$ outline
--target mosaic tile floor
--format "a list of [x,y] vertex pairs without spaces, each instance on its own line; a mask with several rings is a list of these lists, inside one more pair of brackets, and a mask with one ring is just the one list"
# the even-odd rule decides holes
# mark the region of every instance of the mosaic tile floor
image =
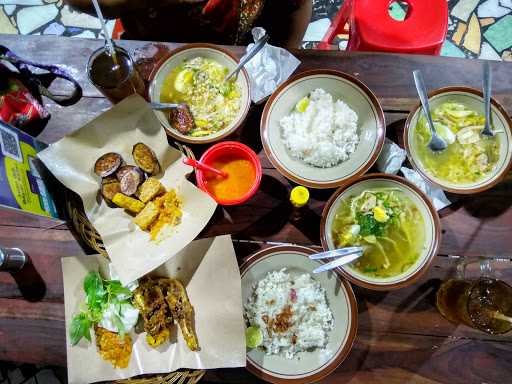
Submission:
[[[450,9],[448,34],[441,55],[458,57],[481,58],[496,60],[512,60],[512,0],[447,0]],[[98,20],[93,17],[73,10],[60,0],[0,0],[0,33],[39,34],[47,34],[91,38],[103,36]],[[304,47],[314,47],[315,43],[321,39],[343,0],[314,0],[314,10],[312,20],[305,37]],[[392,7],[391,12],[395,18],[405,18],[405,10],[396,2]],[[346,36],[341,36],[337,41],[341,50],[346,47]],[[107,26],[111,34],[114,27],[114,21],[109,21]]]

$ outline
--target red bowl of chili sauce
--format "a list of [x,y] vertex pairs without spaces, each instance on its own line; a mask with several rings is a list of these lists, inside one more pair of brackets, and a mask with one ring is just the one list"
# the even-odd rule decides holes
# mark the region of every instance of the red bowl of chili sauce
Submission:
[[260,160],[254,151],[247,146],[238,142],[228,141],[216,144],[209,148],[201,157],[200,162],[221,170],[228,174],[227,179],[212,173],[203,171],[196,169],[196,178],[198,186],[221,205],[236,205],[244,203],[254,195],[260,186],[262,175],[262,170]]

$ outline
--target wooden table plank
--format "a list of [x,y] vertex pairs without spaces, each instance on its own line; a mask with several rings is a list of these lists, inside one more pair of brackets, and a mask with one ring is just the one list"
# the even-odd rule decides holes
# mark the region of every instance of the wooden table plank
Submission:
[[0,298],[0,360],[41,364],[52,364],[64,366],[66,362],[64,319],[64,306],[62,302],[51,303],[47,302],[29,302],[24,300],[6,299]]
[[[482,383],[495,384],[507,382],[503,374],[512,370],[512,361],[509,357],[511,345],[507,343],[493,342],[486,342],[475,340],[462,340],[412,335],[382,334],[370,334],[359,332],[351,352],[343,364],[332,374],[323,380],[322,383],[377,384],[402,384],[406,383],[423,384],[443,383],[450,384],[471,384]],[[205,380],[210,382],[227,383],[263,383],[253,376],[249,376],[242,369],[232,370],[223,370],[207,371]]]
[[[482,61],[432,56],[388,54],[356,52],[298,50],[293,52],[302,62],[298,72],[308,69],[325,68],[341,70],[354,75],[364,82],[377,94],[386,110],[405,111],[418,103],[412,77],[412,70],[421,69],[429,89],[452,85],[466,85],[481,89]],[[63,64],[76,77],[83,87],[85,96],[100,96],[98,92],[87,80],[85,70],[87,60],[92,52],[103,44],[103,40],[75,39],[58,36],[24,36],[22,40],[15,35],[0,35],[0,44],[4,44],[22,57],[46,63]],[[512,75],[512,63],[492,61],[491,65],[493,70],[493,92],[499,101],[504,103],[509,113],[512,113],[512,101],[510,79]],[[147,42],[133,41],[122,41],[118,43],[131,51],[144,46]],[[229,47],[238,56],[244,53],[242,47],[235,48]],[[172,48],[179,44],[163,43]]]

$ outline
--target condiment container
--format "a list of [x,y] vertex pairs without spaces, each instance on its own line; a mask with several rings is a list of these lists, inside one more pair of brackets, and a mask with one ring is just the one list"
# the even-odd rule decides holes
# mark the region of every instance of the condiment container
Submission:
[[[198,187],[207,193],[221,205],[237,205],[242,204],[249,200],[257,191],[261,182],[262,174],[262,170],[260,160],[254,151],[247,146],[238,142],[228,141],[216,144],[209,148],[202,156],[200,162],[215,167],[221,164],[221,169],[227,172],[229,176],[225,179],[200,170],[196,170],[196,178]],[[253,177],[241,169],[237,170],[229,161],[240,163],[240,159],[245,166],[247,161],[252,165],[254,173],[253,179],[245,192],[238,196],[223,197],[215,194],[213,186],[218,187],[224,187],[217,190],[225,190],[233,194],[233,190],[237,190],[244,189],[241,184],[248,182],[247,177]],[[221,183],[228,183],[222,186]]]
[[305,207],[309,201],[310,196],[309,191],[306,187],[302,186],[295,186],[291,191],[289,199],[292,206],[292,210],[291,217],[292,221],[298,221],[301,217],[301,208]]

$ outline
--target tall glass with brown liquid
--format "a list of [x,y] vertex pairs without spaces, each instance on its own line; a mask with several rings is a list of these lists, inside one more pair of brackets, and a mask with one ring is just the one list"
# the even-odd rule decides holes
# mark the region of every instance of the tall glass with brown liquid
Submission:
[[120,47],[114,45],[115,54],[113,56],[104,46],[92,53],[87,66],[87,71],[90,81],[113,103],[117,103],[132,94],[137,93],[144,96],[145,92],[145,86],[143,81],[135,67],[132,59],[127,51]]
[[477,279],[467,279],[464,275],[465,265],[457,278],[450,279],[442,284],[437,293],[436,305],[440,313],[448,320],[456,324],[463,324],[491,334],[501,334],[512,330],[512,287],[505,282],[495,279],[490,272],[490,261],[485,261],[480,264],[483,274]]

